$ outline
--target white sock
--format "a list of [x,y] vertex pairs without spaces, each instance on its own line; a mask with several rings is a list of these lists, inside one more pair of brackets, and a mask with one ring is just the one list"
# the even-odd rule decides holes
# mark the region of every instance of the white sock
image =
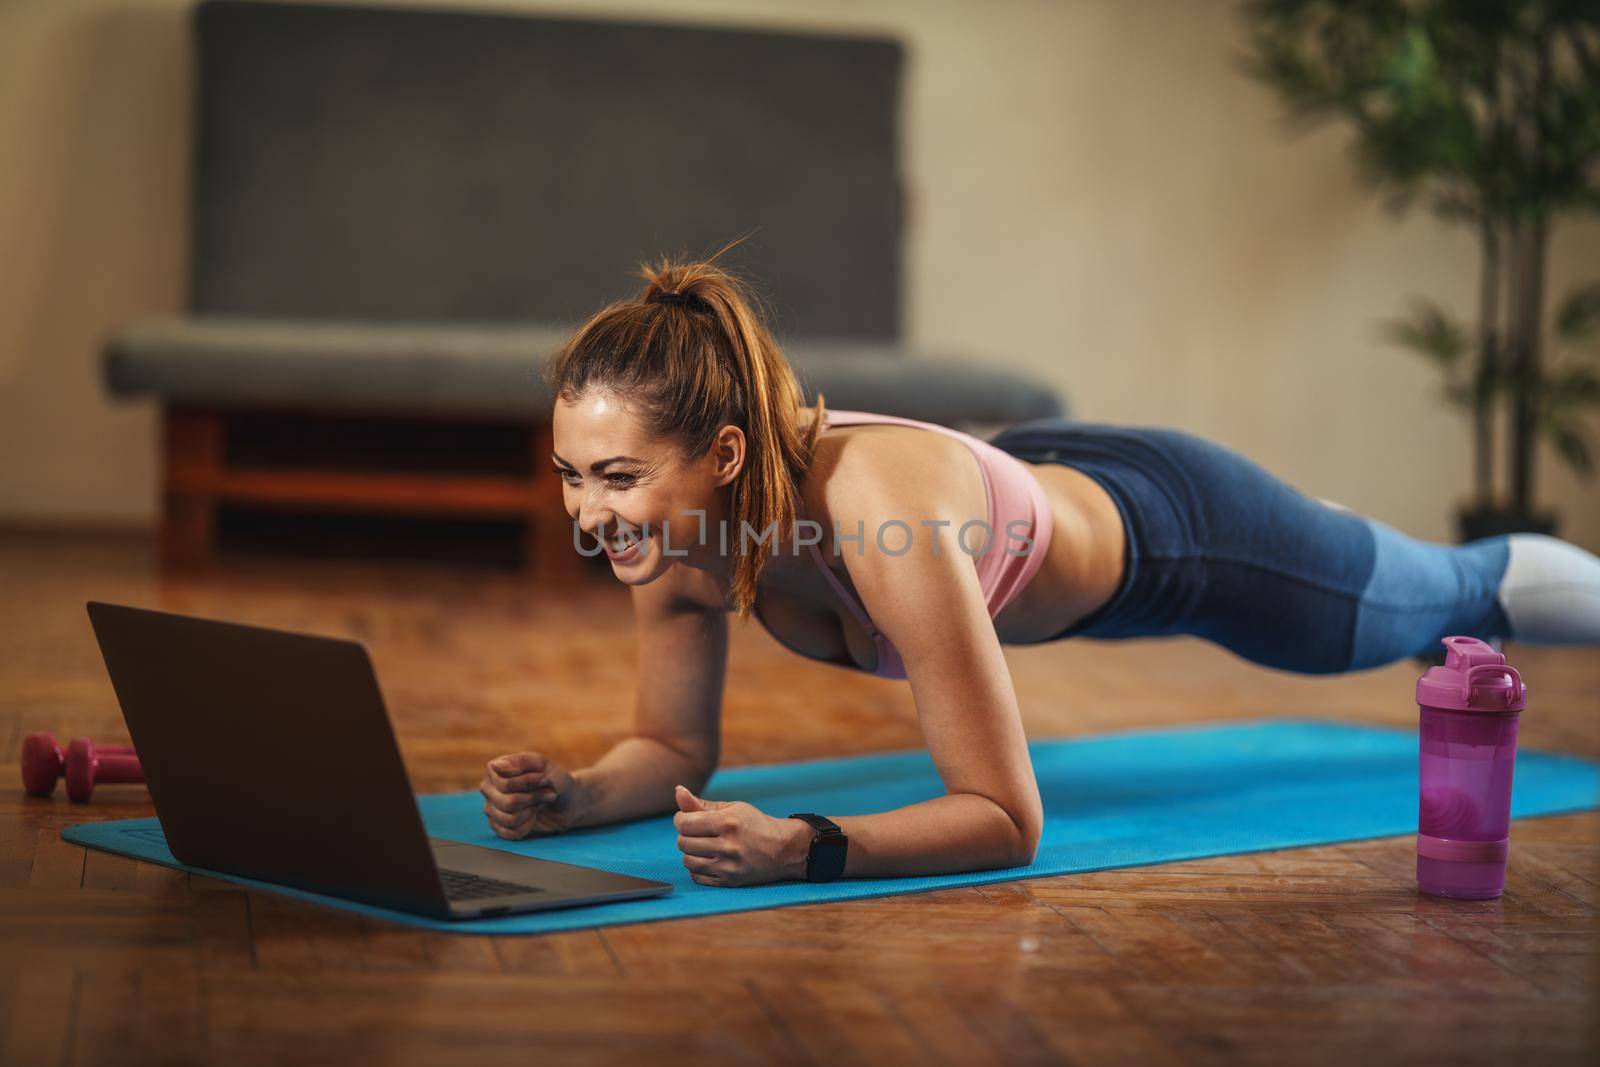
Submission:
[[1600,644],[1600,557],[1559,539],[1539,534],[1515,534],[1508,536],[1509,561],[1498,591],[1498,600],[1511,626],[1511,641],[1551,645]]

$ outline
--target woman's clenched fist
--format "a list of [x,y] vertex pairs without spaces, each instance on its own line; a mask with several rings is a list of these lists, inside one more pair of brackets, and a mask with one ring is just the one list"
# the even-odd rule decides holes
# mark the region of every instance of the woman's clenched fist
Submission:
[[501,756],[489,762],[480,790],[485,798],[484,813],[497,836],[512,840],[545,834],[560,833],[574,826],[582,810],[582,788],[570,772],[539,752],[526,751]]

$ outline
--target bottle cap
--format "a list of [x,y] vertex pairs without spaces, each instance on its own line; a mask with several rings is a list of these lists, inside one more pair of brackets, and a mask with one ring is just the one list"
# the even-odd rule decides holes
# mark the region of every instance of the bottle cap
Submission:
[[1416,698],[1419,705],[1452,710],[1477,711],[1492,713],[1520,712],[1526,707],[1526,688],[1518,672],[1507,664],[1504,656],[1479,639],[1467,636],[1449,636],[1441,639],[1447,650],[1446,663],[1431,668],[1417,681]]

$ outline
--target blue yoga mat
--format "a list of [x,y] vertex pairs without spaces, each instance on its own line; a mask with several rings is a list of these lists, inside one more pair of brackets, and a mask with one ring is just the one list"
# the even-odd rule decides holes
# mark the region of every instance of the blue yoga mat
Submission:
[[[662,897],[463,922],[430,919],[215,872],[198,873],[415,927],[489,935],[528,934],[896,894],[1413,833],[1417,824],[1418,742],[1416,732],[1316,721],[1259,721],[1031,742],[1030,749],[1047,816],[1040,848],[1030,866],[950,875],[724,888],[696,884],[682,865],[670,816],[516,842],[501,840],[488,829],[478,792],[421,796],[418,800],[430,835],[671,883],[674,891]],[[745,800],[773,816],[810,810],[833,816],[874,813],[940,796],[945,790],[925,749],[892,753],[718,770],[704,793],[710,799]],[[1600,807],[1600,765],[1580,758],[1522,750],[1514,774],[1513,815],[1546,815]],[[168,851],[156,818],[80,823],[62,833],[71,842],[186,870]]]

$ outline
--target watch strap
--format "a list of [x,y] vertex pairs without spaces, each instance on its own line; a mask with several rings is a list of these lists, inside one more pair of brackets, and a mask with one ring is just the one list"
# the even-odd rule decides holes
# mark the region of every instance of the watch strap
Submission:
[[812,813],[795,813],[787,817],[800,819],[808,823],[819,833],[828,833],[843,834],[842,829],[835,823],[825,817]]
[[[787,817],[799,819],[809,824],[815,832],[808,846],[806,873],[807,880],[813,882],[833,881],[842,877],[849,840],[839,825],[824,817],[813,813],[795,813]],[[818,849],[821,842],[827,843]]]

